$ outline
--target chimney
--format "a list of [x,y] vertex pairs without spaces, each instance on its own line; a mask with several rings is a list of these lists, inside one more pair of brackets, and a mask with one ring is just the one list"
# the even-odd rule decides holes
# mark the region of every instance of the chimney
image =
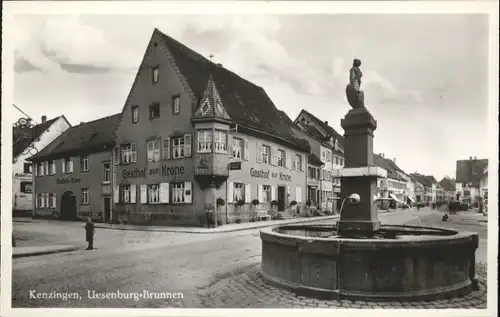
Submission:
[[46,123],[47,120],[47,116],[43,115],[41,118],[41,122],[43,123]]
[[396,158],[393,158],[393,161],[396,165]]
[[217,63],[217,66],[222,67],[223,65],[221,63]]
[[328,125],[328,121],[324,121],[325,124]]
[[472,156],[470,156],[470,160],[472,160]]
[[474,160],[477,160],[477,158],[478,157],[474,156]]

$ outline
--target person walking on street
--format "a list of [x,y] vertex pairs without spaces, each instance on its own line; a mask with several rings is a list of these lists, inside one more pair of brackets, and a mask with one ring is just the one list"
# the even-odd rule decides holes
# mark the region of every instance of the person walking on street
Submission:
[[86,250],[92,250],[93,248],[93,241],[95,228],[94,223],[93,223],[91,218],[89,217],[85,226],[86,236],[86,241],[88,242],[88,246]]

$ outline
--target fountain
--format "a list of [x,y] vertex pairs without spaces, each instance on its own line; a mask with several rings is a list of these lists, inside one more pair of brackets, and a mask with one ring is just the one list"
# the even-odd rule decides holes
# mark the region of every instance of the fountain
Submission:
[[336,225],[288,225],[261,230],[262,250],[261,274],[264,280],[277,286],[286,288],[300,295],[327,298],[346,298],[370,300],[432,300],[464,295],[478,286],[475,277],[475,251],[478,246],[478,234],[434,227],[395,225],[381,225],[377,215],[377,208],[374,202],[378,177],[386,177],[386,171],[373,165],[373,132],[378,125],[364,105],[364,97],[355,81],[360,79],[360,73],[351,71],[351,82],[345,91],[352,108],[340,123],[345,132],[345,167],[340,171],[342,203],[340,218]]

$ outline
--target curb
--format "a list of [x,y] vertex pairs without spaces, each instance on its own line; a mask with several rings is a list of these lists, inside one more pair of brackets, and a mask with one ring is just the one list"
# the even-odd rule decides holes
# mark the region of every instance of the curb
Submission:
[[73,251],[79,248],[75,246],[69,246],[67,247],[63,247],[55,249],[49,249],[37,251],[28,252],[24,253],[21,252],[15,253],[16,248],[13,248],[12,258],[18,258],[36,256],[48,254],[58,253],[72,251]]
[[338,215],[330,215],[332,216],[311,217],[307,220],[291,221],[285,221],[277,223],[269,224],[265,224],[265,223],[250,227],[243,227],[239,228],[227,229],[208,231],[211,229],[206,229],[206,231],[200,231],[195,229],[191,230],[187,229],[168,229],[168,227],[162,228],[147,228],[149,227],[141,228],[122,228],[102,226],[96,225],[95,228],[115,230],[132,231],[140,231],[163,232],[175,232],[180,233],[203,234],[228,233],[231,232],[242,231],[256,229],[267,227],[274,226],[289,224],[295,224],[311,222],[325,220],[335,219],[339,217]]

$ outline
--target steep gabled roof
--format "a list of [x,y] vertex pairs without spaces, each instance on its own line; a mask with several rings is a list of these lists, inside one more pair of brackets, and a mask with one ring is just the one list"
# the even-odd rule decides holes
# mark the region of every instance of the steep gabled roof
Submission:
[[324,165],[324,164],[321,160],[316,154],[312,153],[310,153],[308,157],[308,163],[314,166],[320,167],[320,166]]
[[332,127],[312,114],[306,110],[302,109],[301,112],[305,114],[320,127],[330,136],[337,139],[340,145],[343,146],[344,144],[344,137],[340,134]]
[[308,143],[295,137],[291,129],[262,87],[256,85],[219,65],[212,62],[186,46],[156,29],[155,32],[159,32],[162,39],[180,72],[185,79],[188,85],[197,98],[201,99],[211,75],[223,105],[232,122],[241,126],[264,133],[275,138],[285,141],[290,146],[299,148],[308,152]]
[[38,153],[30,158],[31,160],[38,161],[45,159],[62,157],[66,155],[71,155],[77,153],[90,153],[111,150],[113,146],[113,131],[121,114],[116,114],[111,116],[106,117],[89,122],[84,123],[71,127],[63,133],[57,138]]
[[458,160],[456,166],[456,183],[472,183],[472,186],[478,186],[481,178],[484,172],[484,168],[488,165],[488,159],[471,159],[467,160]]
[[47,121],[43,123],[38,124],[30,128],[13,127],[13,156],[14,158],[22,154],[30,144],[31,144],[37,139],[55,122],[63,116],[59,116]]
[[[411,176],[425,187],[431,187],[432,185],[432,179],[429,178],[429,176],[424,175],[416,173],[413,173],[409,175]],[[433,178],[432,175],[431,177]]]
[[455,182],[451,179],[446,177],[444,177],[439,183],[441,187],[445,190],[450,191],[455,191],[456,187],[456,186]]
[[388,178],[405,181],[397,172],[397,170],[391,162],[393,162],[392,161],[381,156],[377,154],[373,154],[374,163],[375,165],[384,169],[387,170],[387,178]]
[[204,118],[208,117],[213,118],[219,118],[223,119],[230,120],[230,118],[225,109],[217,89],[214,82],[211,73],[209,79],[198,109],[195,112],[194,117],[200,117]]

